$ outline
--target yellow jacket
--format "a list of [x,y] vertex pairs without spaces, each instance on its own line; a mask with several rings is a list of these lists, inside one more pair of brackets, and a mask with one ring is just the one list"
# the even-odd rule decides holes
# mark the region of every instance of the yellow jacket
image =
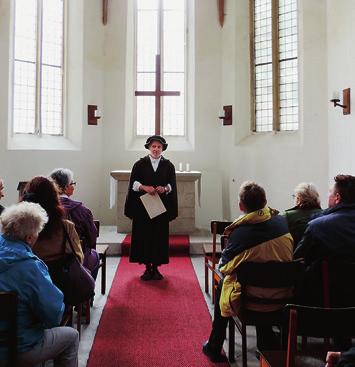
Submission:
[[[287,224],[284,218],[278,215],[274,215],[273,209],[266,207],[264,209],[249,213],[240,217],[230,226],[232,230],[228,244],[224,252],[230,254],[237,253],[219,269],[224,276],[223,286],[220,301],[221,315],[226,317],[237,315],[239,311],[239,307],[241,287],[233,273],[236,268],[243,262],[292,261],[293,249],[293,241],[292,237],[288,231]],[[249,287],[247,292],[254,296],[263,297],[280,298],[289,296],[291,291],[289,288],[279,289],[269,289],[254,287]],[[248,305],[248,309],[256,311],[270,311],[275,310],[275,306],[271,305],[260,305],[255,304]],[[258,224],[257,228],[253,224]],[[222,255],[222,259],[226,257]]]

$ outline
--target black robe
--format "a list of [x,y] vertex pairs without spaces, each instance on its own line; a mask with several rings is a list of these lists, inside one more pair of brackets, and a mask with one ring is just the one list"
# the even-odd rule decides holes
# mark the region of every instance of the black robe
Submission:
[[[159,163],[157,170],[154,172],[149,156],[146,156],[135,163],[132,169],[125,206],[125,215],[132,220],[132,238],[130,250],[130,262],[135,262],[147,264],[152,263],[158,265],[169,263],[169,222],[177,217],[177,192],[175,170],[174,165],[168,160],[162,157]],[[132,186],[135,181],[139,182],[143,185],[153,186],[154,187],[171,185],[171,192],[161,194],[160,197],[168,211],[152,219],[150,219],[139,197],[146,192],[137,192],[133,191]]]

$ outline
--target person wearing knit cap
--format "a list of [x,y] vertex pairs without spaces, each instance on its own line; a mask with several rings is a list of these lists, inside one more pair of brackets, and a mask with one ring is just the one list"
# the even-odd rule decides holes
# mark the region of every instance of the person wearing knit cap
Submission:
[[[132,237],[130,251],[130,262],[140,263],[145,265],[145,270],[141,277],[143,281],[154,280],[159,280],[163,279],[163,275],[158,271],[158,266],[169,263],[169,222],[177,217],[177,194],[175,168],[173,164],[167,159],[162,156],[162,152],[166,150],[168,145],[163,137],[159,135],[153,135],[148,138],[144,147],[149,150],[149,154],[136,162],[132,169],[125,206],[125,215],[132,220]],[[150,218],[140,198],[143,194],[155,195],[159,195],[167,211],[154,218]]]

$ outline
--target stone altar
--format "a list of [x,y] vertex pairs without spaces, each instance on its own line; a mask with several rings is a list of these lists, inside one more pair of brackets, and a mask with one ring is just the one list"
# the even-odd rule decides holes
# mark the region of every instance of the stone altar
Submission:
[[[178,217],[170,223],[170,233],[177,234],[190,234],[196,230],[195,223],[195,208],[197,203],[199,206],[201,172],[197,171],[183,172],[177,171],[176,173],[178,196]],[[124,215],[124,207],[131,170],[116,170],[111,172],[111,177],[117,181],[116,198],[117,222],[117,232],[122,233],[131,233],[131,220]],[[196,200],[196,189],[197,191],[197,200]]]

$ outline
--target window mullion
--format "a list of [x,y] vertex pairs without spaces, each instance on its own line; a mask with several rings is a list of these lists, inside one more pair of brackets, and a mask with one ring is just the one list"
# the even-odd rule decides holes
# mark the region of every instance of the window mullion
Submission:
[[[164,40],[163,29],[164,20],[163,17],[163,0],[160,0],[159,3],[158,29],[158,54],[160,54],[160,83],[161,81],[159,88],[162,89],[162,87],[164,79],[164,62],[163,51],[164,49],[163,44]],[[160,111],[156,112],[160,114],[160,130],[161,136],[163,133],[163,106],[164,100],[162,97],[158,97],[160,98]]]
[[36,102],[35,125],[35,134],[40,135],[42,134],[41,115],[41,87],[42,65],[42,25],[43,11],[42,0],[37,0],[37,29],[36,52]]
[[280,77],[279,66],[279,0],[272,0],[272,79],[273,87],[272,85],[273,97],[273,131],[280,131],[280,92],[279,81]]
[[251,94],[250,92],[251,98],[250,110],[251,124],[251,130],[255,132],[256,130],[256,92],[255,69],[255,0],[251,0],[249,10],[249,34],[250,46],[249,44],[250,52],[250,88]]

